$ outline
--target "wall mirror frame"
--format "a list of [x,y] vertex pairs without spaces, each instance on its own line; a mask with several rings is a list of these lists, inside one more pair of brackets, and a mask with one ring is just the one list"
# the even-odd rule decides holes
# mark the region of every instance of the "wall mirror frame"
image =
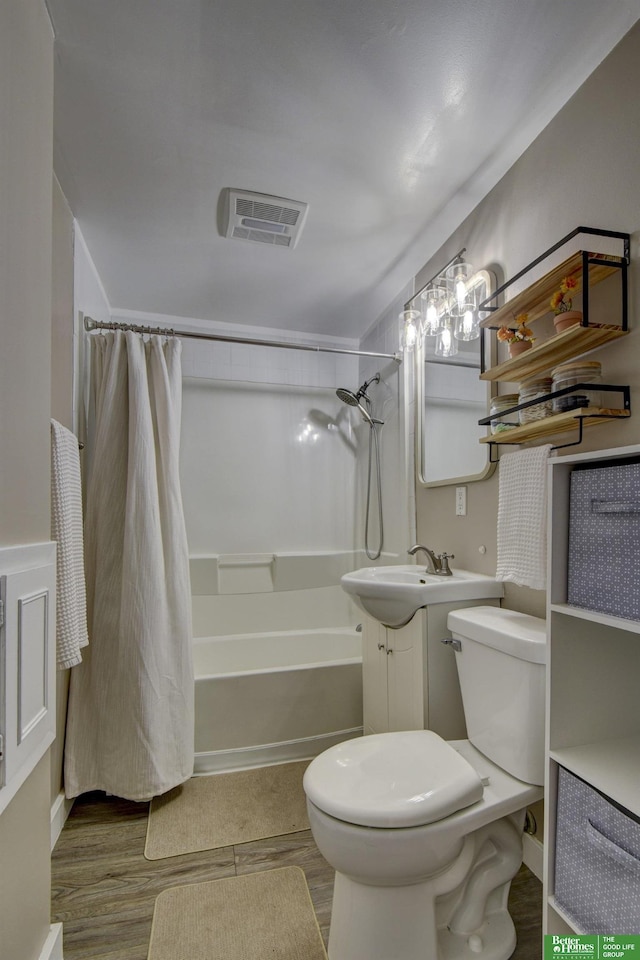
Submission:
[[[487,416],[494,385],[479,379],[482,364],[486,367],[495,364],[496,342],[491,330],[481,328],[476,339],[458,342],[455,356],[435,356],[435,336],[419,337],[415,347],[415,392],[416,408],[415,441],[416,471],[418,481],[424,488],[474,482],[487,478],[495,470],[495,464],[490,462],[489,445],[480,443],[479,439],[488,434],[489,426],[479,426],[478,420]],[[467,284],[476,305],[485,301],[496,288],[496,277],[490,270],[480,270],[475,272]],[[413,309],[418,309],[422,291],[418,291],[409,303]],[[475,317],[476,322],[484,318],[485,313]]]

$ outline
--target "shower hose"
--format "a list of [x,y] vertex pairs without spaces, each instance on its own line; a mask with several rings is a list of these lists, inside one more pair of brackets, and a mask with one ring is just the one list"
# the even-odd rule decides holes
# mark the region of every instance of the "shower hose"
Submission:
[[[381,475],[378,436],[374,424],[370,423],[368,473],[365,528],[365,550],[367,557],[371,560],[375,560],[380,557],[383,545],[383,520],[381,492]],[[371,481],[373,465],[373,448],[375,444],[375,451],[379,529],[379,543],[377,551],[371,551],[369,543],[369,532],[371,489]]]

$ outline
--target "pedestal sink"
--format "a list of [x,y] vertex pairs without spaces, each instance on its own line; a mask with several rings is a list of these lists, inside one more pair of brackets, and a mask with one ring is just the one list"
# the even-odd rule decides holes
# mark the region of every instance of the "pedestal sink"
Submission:
[[341,582],[343,589],[352,596],[362,610],[388,627],[398,628],[409,622],[417,610],[430,604],[496,598],[502,597],[504,592],[502,583],[489,576],[464,570],[453,570],[451,576],[439,576],[427,573],[424,568],[413,564],[364,568],[342,575]]

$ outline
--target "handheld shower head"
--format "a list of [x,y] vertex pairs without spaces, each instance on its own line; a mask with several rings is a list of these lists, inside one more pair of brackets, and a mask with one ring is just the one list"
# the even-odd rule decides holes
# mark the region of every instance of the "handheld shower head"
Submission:
[[364,420],[369,423],[370,427],[374,425],[374,421],[367,409],[360,401],[359,396],[352,391],[345,388],[338,388],[335,393],[341,401],[351,406],[358,408]]
[[[337,397],[343,402],[351,406],[358,408],[362,416],[363,420],[373,427],[377,424],[382,426],[384,421],[374,418],[366,407],[361,401],[362,397],[367,403],[371,403],[366,395],[366,389],[371,380],[361,387],[357,394],[345,388],[337,388],[336,393]],[[379,380],[379,373],[377,377]]]
[[353,391],[341,387],[336,390],[336,394],[339,399],[343,402],[349,405],[354,406],[359,406],[359,399]]

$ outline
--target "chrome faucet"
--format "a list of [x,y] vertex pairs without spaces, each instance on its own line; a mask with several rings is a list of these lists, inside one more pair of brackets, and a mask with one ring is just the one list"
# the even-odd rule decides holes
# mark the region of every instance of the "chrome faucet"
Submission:
[[432,549],[420,544],[415,544],[408,550],[408,554],[413,556],[420,551],[424,552],[428,556],[427,573],[438,576],[452,576],[452,572],[448,564],[449,559],[455,559],[454,555],[450,555],[445,552],[437,556]]

